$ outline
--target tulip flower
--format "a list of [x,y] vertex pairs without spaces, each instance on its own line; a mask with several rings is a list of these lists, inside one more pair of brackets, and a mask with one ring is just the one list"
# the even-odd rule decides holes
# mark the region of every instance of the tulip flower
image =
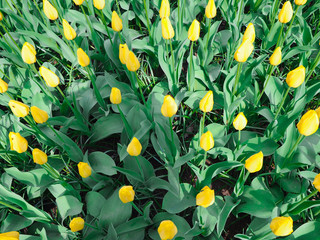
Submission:
[[99,10],[100,10],[104,9],[105,5],[105,0],[93,0],[94,7],[98,9]]
[[215,194],[214,190],[212,190],[207,186],[206,186],[202,188],[200,193],[197,194],[196,199],[196,205],[201,206],[205,208],[206,208],[212,205],[215,201]]
[[205,132],[207,133],[202,134],[201,138],[200,139],[200,147],[207,152],[208,151],[214,147],[214,141],[212,133],[209,131]]
[[247,120],[244,114],[242,113],[244,112],[240,112],[236,117],[233,122],[233,125],[235,129],[239,131],[243,130],[246,126],[247,124]]
[[200,106],[200,108],[204,113],[209,112],[213,109],[214,100],[213,99],[213,93],[210,89],[210,91],[208,91],[204,97],[200,100],[199,108]]
[[215,17],[217,12],[216,7],[214,0],[209,0],[208,4],[207,5],[205,10],[205,14],[207,18],[211,19]]
[[290,235],[293,231],[293,221],[291,217],[275,217],[277,218],[273,218],[271,222],[270,227],[273,233],[277,236],[286,236]]
[[89,65],[90,63],[90,59],[86,53],[84,52],[82,48],[78,48],[77,53],[77,57],[79,65],[82,65],[80,66],[85,67]]
[[91,176],[92,172],[91,168],[88,163],[80,162],[78,164],[78,169],[79,173],[82,178],[86,178],[90,176]]
[[271,56],[269,60],[270,64],[274,66],[276,66],[280,64],[282,60],[282,55],[281,48],[279,47],[277,47],[274,52]]
[[163,38],[167,40],[168,39],[172,39],[174,37],[175,33],[170,21],[171,20],[167,17],[165,17],[161,19],[162,33]]
[[79,6],[80,4],[81,6],[84,1],[85,0],[73,0],[74,3]]
[[135,137],[133,137],[133,138],[129,144],[127,148],[127,151],[130,156],[139,156],[141,152],[142,148],[142,146],[139,140]]
[[134,191],[132,186],[124,186],[120,188],[119,192],[119,196],[120,200],[124,203],[132,202],[134,199],[135,195],[135,191]]
[[119,58],[122,64],[126,64],[129,53],[129,50],[127,44],[120,44],[119,47]]
[[315,110],[317,114],[319,119],[320,119],[320,107],[319,107]]
[[240,46],[236,51],[234,57],[236,61],[241,62],[246,62],[248,58],[251,54],[254,48],[254,47],[250,40],[245,40],[247,41],[242,42]]
[[291,19],[293,15],[293,11],[292,6],[290,2],[291,1],[288,1],[284,3],[280,12],[278,16],[279,22],[284,23],[288,23]]
[[27,151],[28,145],[28,144],[27,140],[18,133],[11,132],[9,133],[10,149],[15,151],[19,153],[23,153],[23,152]]
[[55,87],[59,85],[60,81],[59,77],[53,72],[49,69],[43,66],[41,66],[39,70],[40,72],[40,74],[45,81],[47,85],[51,87]]
[[18,117],[24,117],[28,115],[29,113],[29,107],[25,104],[21,102],[13,100],[10,100],[9,103],[9,105],[14,115]]
[[164,97],[164,101],[161,108],[161,112],[164,117],[169,117],[169,118],[176,114],[178,107],[173,97],[169,95],[167,95]]
[[1,11],[0,12],[0,21],[4,20],[3,19],[3,15]]
[[19,232],[15,231],[10,231],[12,232],[0,233],[0,239],[5,240],[19,240]]
[[197,41],[200,35],[200,23],[195,19],[192,23],[190,27],[189,26],[188,35],[188,39],[191,41]]
[[134,72],[136,72],[140,67],[140,63],[138,59],[132,51],[129,51],[128,56],[126,62],[126,67],[127,67],[129,71]]
[[299,6],[302,5],[303,5],[308,1],[306,0],[295,0],[295,4]]
[[253,24],[251,23],[249,23],[247,27],[243,36],[242,42],[246,42],[244,41],[248,40],[252,43],[254,43],[255,39],[255,29]]
[[21,52],[21,55],[24,62],[28,64],[32,64],[36,62],[36,51],[34,47],[34,46],[27,42],[26,41],[23,45]]
[[159,13],[160,15],[161,20],[162,18],[169,17],[170,15],[170,5],[168,0],[162,0]]
[[309,136],[313,134],[318,130],[319,126],[319,118],[316,111],[314,110],[309,110],[304,114],[297,125],[298,130],[300,134],[305,136]]
[[263,154],[261,150],[259,153],[255,154],[248,158],[245,162],[245,167],[250,173],[254,173],[261,170],[261,169],[263,165]]
[[33,160],[36,163],[40,165],[47,163],[47,161],[48,157],[47,157],[46,153],[45,153],[39,149],[38,148],[34,148],[32,152]]
[[297,68],[289,72],[287,75],[286,81],[289,87],[296,88],[298,87],[304,82],[305,78],[305,67],[301,65]]
[[74,232],[81,231],[84,227],[85,222],[83,218],[79,217],[75,217],[77,218],[73,218],[70,223],[69,226],[72,232]]
[[121,97],[121,91],[117,88],[113,87],[111,90],[110,99],[111,103],[114,104],[120,104],[122,100]]
[[170,220],[165,220],[161,222],[158,228],[158,232],[161,239],[162,240],[170,240],[174,238],[178,231],[178,230],[175,224]]
[[120,18],[116,12],[117,11],[113,11],[112,14],[112,22],[111,20],[112,29],[117,32],[121,31],[123,27],[121,18]]
[[314,187],[320,192],[320,173],[318,174],[317,174],[313,182]]
[[47,112],[35,106],[33,106],[29,109],[31,110],[31,114],[33,118],[36,123],[41,123],[39,124],[45,123],[48,119],[49,117]]
[[0,78],[0,93],[5,93],[8,89],[8,85],[4,80]]
[[48,19],[52,20],[56,20],[58,17],[58,13],[55,7],[47,0],[43,0],[43,10]]
[[68,22],[64,19],[63,20],[63,27],[64,35],[67,40],[73,40],[76,36],[76,32]]

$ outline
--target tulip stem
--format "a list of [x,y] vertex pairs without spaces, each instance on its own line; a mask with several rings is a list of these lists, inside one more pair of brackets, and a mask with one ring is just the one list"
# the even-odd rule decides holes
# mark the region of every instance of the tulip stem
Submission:
[[135,78],[136,76],[137,83],[139,87],[140,94],[144,104],[146,107],[146,104],[143,93],[141,87],[139,83],[139,79],[136,72],[135,73]]
[[59,173],[57,173],[57,171],[51,167],[52,166],[48,163],[46,163],[42,165],[45,169],[46,170],[48,171],[50,175],[53,175],[51,176],[57,179],[61,179],[61,177]]
[[274,70],[274,67],[276,66],[272,65],[271,70],[268,75],[267,79],[265,83],[262,91],[259,95],[258,97],[255,105],[257,105],[263,94],[264,93],[268,83],[272,74]]
[[144,173],[138,158],[139,157],[135,156],[136,161],[138,165],[141,175],[143,180],[145,180]]
[[303,141],[304,135],[301,135],[301,133],[294,145],[291,149],[288,155],[287,154],[287,158],[290,158],[291,156],[291,155],[297,146],[301,141],[302,139]]
[[95,95],[96,95],[97,100],[99,104],[102,109],[105,109],[105,104],[103,99],[98,88],[97,89],[95,74],[94,76],[90,68],[87,65],[86,69],[88,74],[88,76],[92,83]]
[[146,13],[147,27],[149,35],[150,39],[151,37],[150,26],[148,14],[146,2],[146,0],[143,0],[144,4],[145,13]]
[[138,208],[134,202],[130,202],[133,207],[139,214],[143,216],[144,215],[142,211]]
[[313,72],[317,66],[319,62],[320,58],[320,50],[315,60],[312,65],[312,67],[305,81],[306,84],[307,82],[311,76]]
[[240,8],[238,12],[238,15],[237,26],[239,26],[240,18],[243,6],[243,4],[244,0],[241,0],[241,3]]
[[46,125],[53,131],[56,136],[57,134],[57,136],[63,144],[64,142],[64,141],[54,128],[49,124],[46,122]]
[[200,122],[199,135],[199,139],[198,144],[199,142],[199,146],[200,148],[200,143],[201,137],[204,131],[204,127],[205,121],[206,112],[204,112],[202,118]]
[[169,117],[169,121],[171,132],[171,140],[173,145],[175,145],[174,140],[173,130],[172,121],[171,117]]
[[84,224],[88,227],[89,227],[96,230],[100,231],[100,229],[89,224],[85,222]]
[[106,21],[104,15],[102,11],[98,11],[101,17],[102,21],[105,26],[107,33],[108,36],[110,40],[110,42],[112,46],[113,50],[115,49],[113,43],[113,41],[110,34]]
[[282,23],[280,31],[277,42],[275,49],[280,45],[281,39],[282,34],[284,26],[284,23]]
[[192,89],[191,86],[193,82],[193,80],[191,83],[191,76],[193,61],[193,47],[194,43],[192,40],[190,51],[189,65],[188,74],[189,75],[188,78],[189,83],[188,85],[189,91],[193,90],[193,86],[192,85]]
[[172,45],[172,41],[173,40],[169,39],[171,53],[172,63],[172,72],[174,84],[176,85],[175,72],[174,65],[175,67],[174,60],[174,54]]
[[279,114],[280,113],[285,100],[291,88],[292,87],[288,87],[288,88],[283,97],[279,107],[276,113],[274,120],[277,120],[277,118]]
[[120,44],[122,44],[122,40],[121,35],[119,30],[118,33]]
[[273,26],[275,19],[276,14],[278,9],[279,9],[281,1],[280,0],[276,0],[276,2],[275,2],[271,17],[271,26]]
[[9,32],[2,22],[0,20],[0,24],[5,31],[8,35],[17,48],[20,50],[20,48]]
[[202,163],[201,172],[205,171],[204,170],[207,157],[207,151],[205,151],[204,158]]
[[211,19],[209,19],[209,23],[207,36],[207,40],[205,50],[207,50],[207,53],[208,51],[207,47],[208,49],[208,45],[210,37],[211,22]]
[[295,17],[300,6],[298,5],[296,8],[296,9],[292,18],[289,26],[286,31],[285,35],[283,39],[280,43],[281,47],[282,46],[291,28],[293,24]]
[[23,210],[21,209],[20,209],[16,207],[15,207],[12,205],[4,202],[0,200],[0,204],[12,209],[16,211],[20,212]]
[[238,133],[238,138],[237,149],[241,148],[240,147],[241,134],[241,130],[239,130]]
[[307,200],[312,197],[316,195],[319,191],[316,189],[313,191],[308,195],[302,199],[288,210],[282,215],[284,215],[289,212],[300,206],[302,204]]
[[47,21],[45,17],[43,15],[38,5],[35,0],[33,0],[34,3],[36,7],[40,14],[43,21],[46,22],[47,28],[48,26]]
[[127,133],[130,140],[131,139],[132,139],[133,134],[129,124],[127,121],[127,120],[124,115],[119,105],[120,104],[116,104],[118,109],[123,122]]
[[237,86],[240,78],[242,66],[243,66],[243,63],[238,63],[237,71],[236,76],[234,87],[232,93],[232,100],[237,91]]

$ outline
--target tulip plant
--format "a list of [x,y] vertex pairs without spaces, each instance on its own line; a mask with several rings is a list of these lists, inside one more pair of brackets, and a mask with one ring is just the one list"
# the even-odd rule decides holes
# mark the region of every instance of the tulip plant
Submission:
[[147,240],[224,240],[319,239],[320,223],[320,132],[319,128],[320,108],[320,66],[320,5],[318,0],[187,0],[114,0],[1,0],[0,5],[0,88],[1,121],[0,142],[0,240],[33,239]]

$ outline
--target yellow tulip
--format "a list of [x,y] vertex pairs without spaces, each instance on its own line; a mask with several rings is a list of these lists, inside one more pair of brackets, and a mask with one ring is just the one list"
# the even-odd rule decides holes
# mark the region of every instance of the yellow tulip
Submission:
[[203,150],[208,151],[214,147],[214,141],[212,133],[209,131],[205,132],[207,133],[202,134],[202,135],[200,139],[200,146]]
[[70,223],[69,226],[72,232],[74,232],[81,231],[84,227],[85,222],[83,218],[79,217],[75,217],[77,218],[73,218]]
[[205,186],[205,187],[201,189],[201,192],[197,194],[196,199],[196,205],[201,206],[205,208],[206,208],[212,205],[215,201],[215,194],[214,190],[212,190],[207,186]]
[[255,172],[260,171],[263,165],[263,154],[261,150],[259,153],[255,154],[248,158],[245,162],[245,167],[250,173],[254,173]]
[[318,130],[319,126],[319,118],[316,111],[314,110],[309,110],[304,114],[297,125],[297,126],[299,133],[305,136],[309,136],[313,134]]
[[295,4],[298,5],[303,5],[308,1],[306,0],[295,0]]
[[209,1],[206,7],[205,12],[206,17],[210,19],[215,17],[217,12],[216,7],[214,0],[209,0]]
[[41,123],[39,124],[45,123],[48,119],[49,117],[47,112],[35,106],[33,106],[29,109],[31,110],[31,114],[33,118],[36,123]]
[[130,156],[139,156],[141,152],[142,148],[142,146],[139,140],[135,137],[133,137],[133,138],[129,144],[127,148],[127,151]]
[[276,66],[280,64],[282,60],[282,56],[281,47],[277,47],[274,52],[271,56],[269,60],[270,64],[274,66]]
[[254,43],[255,39],[255,29],[253,24],[251,23],[249,23],[247,27],[243,36],[242,42],[247,41],[245,40],[249,40],[252,43]]
[[120,44],[119,47],[119,58],[122,64],[126,64],[129,53],[129,50],[127,44]]
[[27,42],[26,41],[23,45],[21,52],[21,55],[24,62],[28,64],[32,64],[36,62],[36,51],[34,47],[34,46]]
[[68,22],[64,19],[63,20],[63,27],[64,35],[67,40],[73,40],[76,36],[76,32]]
[[132,51],[129,51],[128,56],[127,54],[126,66],[128,69],[128,70],[132,72],[136,72],[140,67],[140,63],[138,59]]
[[244,112],[240,112],[236,117],[233,122],[233,125],[235,129],[239,131],[243,130],[246,126],[247,124],[247,120],[244,114],[242,113]]
[[246,62],[248,58],[251,54],[254,48],[254,47],[250,40],[245,40],[247,41],[242,42],[240,46],[236,51],[234,57],[236,61],[241,62]]
[[3,15],[1,11],[0,12],[0,21],[4,20],[3,19]]
[[286,236],[290,235],[293,231],[293,221],[291,217],[275,217],[277,218],[273,218],[271,222],[270,227],[273,233],[277,236]]
[[77,5],[83,5],[81,4],[85,1],[83,0],[73,0],[73,2]]
[[116,104],[120,104],[122,100],[121,95],[121,91],[117,88],[113,87],[111,90],[110,99],[111,103]]
[[293,15],[293,11],[292,6],[290,2],[291,1],[288,1],[284,3],[282,8],[278,16],[279,22],[284,23],[288,23],[291,19]]
[[165,220],[161,222],[158,228],[158,233],[161,239],[162,240],[170,240],[174,238],[178,231],[178,230],[175,224],[170,220]]
[[23,153],[23,152],[27,151],[28,145],[28,144],[27,140],[18,133],[11,132],[9,133],[10,149],[15,151],[19,153]]
[[320,107],[319,107],[315,110],[317,114],[319,119],[320,119]]
[[214,102],[213,97],[213,93],[210,89],[210,91],[208,91],[204,97],[200,100],[199,106],[202,111],[206,113],[206,112],[210,112],[213,108]]
[[51,87],[55,87],[59,85],[60,81],[59,77],[53,72],[49,69],[43,66],[41,66],[39,70],[40,72],[40,74],[45,81],[47,85]]
[[289,87],[296,88],[298,87],[304,82],[305,78],[305,67],[301,65],[297,68],[289,72],[287,75],[286,81]]
[[13,100],[10,100],[9,103],[9,105],[14,115],[18,117],[24,117],[28,115],[29,113],[29,107],[25,104],[21,102]]
[[0,93],[5,93],[8,89],[8,85],[4,80],[0,78]]
[[120,188],[119,192],[119,196],[120,200],[124,203],[132,202],[134,200],[135,192],[136,191],[134,191],[132,186],[124,186]]
[[190,27],[189,26],[188,35],[188,39],[191,41],[197,41],[200,35],[200,23],[195,19],[192,23]]
[[175,33],[170,21],[168,17],[165,17],[161,19],[162,33],[163,38],[167,40],[168,39],[172,39],[174,37]]
[[45,153],[39,149],[38,148],[34,148],[32,152],[33,160],[36,163],[40,165],[47,163],[47,161],[48,157],[47,157],[46,153]]
[[78,48],[77,53],[77,57],[79,65],[82,65],[80,66],[85,67],[89,65],[90,63],[90,59],[86,53],[84,52],[82,48]]
[[78,169],[79,173],[82,178],[86,178],[90,176],[91,176],[92,171],[91,168],[88,163],[80,162],[78,164]]
[[168,0],[162,0],[159,13],[160,15],[161,20],[162,18],[169,17],[170,15],[170,5]]
[[313,182],[314,187],[320,192],[320,173],[318,174],[317,174]]
[[3,240],[19,240],[19,232],[15,231],[10,231],[12,232],[1,233],[0,235],[0,239]]
[[105,5],[105,0],[93,0],[94,7],[100,10],[104,9]]
[[48,19],[52,20],[56,20],[58,17],[58,13],[55,7],[47,0],[43,0],[43,10]]
[[164,97],[164,101],[161,108],[161,112],[164,117],[171,117],[177,113],[178,107],[173,97],[169,95],[167,95]]
[[121,31],[123,27],[121,18],[118,15],[114,10],[112,13],[112,22],[111,20],[112,29],[117,32]]

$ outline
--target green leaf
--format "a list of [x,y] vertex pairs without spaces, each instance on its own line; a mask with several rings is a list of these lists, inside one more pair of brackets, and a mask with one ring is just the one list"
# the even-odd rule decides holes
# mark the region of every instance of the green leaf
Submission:
[[316,221],[311,221],[302,225],[297,229],[289,236],[283,239],[286,240],[300,240],[313,239],[317,239],[319,236],[320,222]]
[[112,158],[106,154],[102,152],[92,152],[94,153],[90,153],[88,158],[90,165],[94,171],[98,173],[102,173],[109,176],[115,175],[118,172],[113,168],[116,166]]
[[83,205],[77,198],[71,195],[65,195],[57,198],[56,201],[59,212],[62,218],[64,219],[68,216],[73,216],[78,214],[81,213]]

